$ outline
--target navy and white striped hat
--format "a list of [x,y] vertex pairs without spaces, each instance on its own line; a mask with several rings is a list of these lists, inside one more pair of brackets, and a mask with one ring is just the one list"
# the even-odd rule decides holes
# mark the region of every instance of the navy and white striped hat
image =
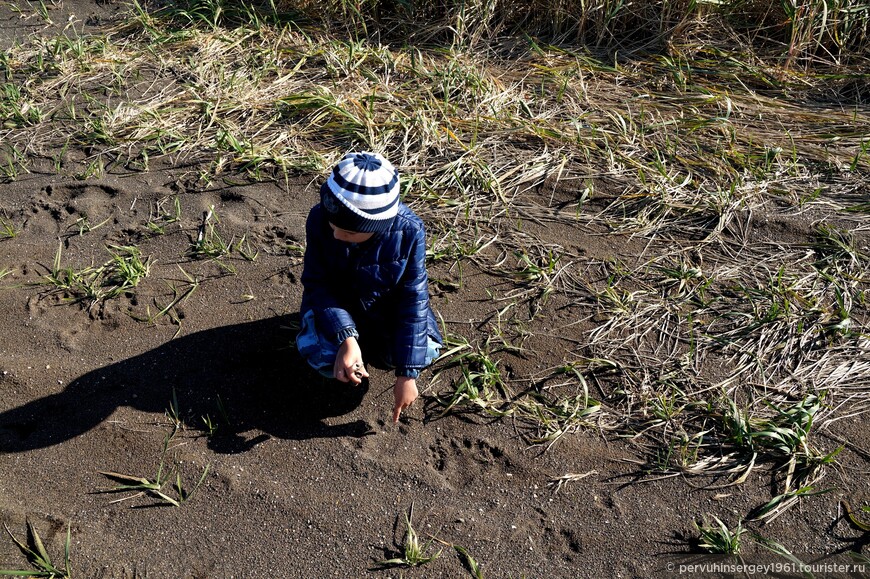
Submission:
[[331,174],[320,190],[322,207],[326,210],[329,221],[339,228],[355,232],[383,232],[389,228],[398,210],[399,198],[399,176],[397,171],[389,161],[379,154],[367,152],[347,154],[334,168]]

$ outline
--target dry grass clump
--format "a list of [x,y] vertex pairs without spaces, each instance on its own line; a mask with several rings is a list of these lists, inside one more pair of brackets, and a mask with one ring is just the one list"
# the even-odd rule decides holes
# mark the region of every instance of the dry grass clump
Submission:
[[[746,42],[768,44],[792,62],[797,58],[834,58],[860,52],[867,48],[869,12],[860,0],[838,0],[834,2],[819,0],[779,0],[772,2],[749,0],[681,0],[672,2],[603,0],[560,0],[553,2],[518,2],[514,0],[490,0],[474,2],[425,2],[403,3],[371,1],[363,3],[336,0],[321,2],[283,0],[277,3],[278,12],[300,15],[329,27],[343,24],[347,31],[411,37],[416,41],[433,40],[473,44],[482,39],[488,40],[503,34],[525,33],[540,37],[622,49],[657,47],[679,39],[698,23],[714,20],[718,29],[731,28]],[[220,6],[224,3],[209,0],[193,2],[191,6]],[[275,13],[275,4],[263,7],[267,13]]]
[[[606,64],[582,51],[524,42],[487,50],[395,48],[369,40],[342,40],[265,26],[225,29],[208,25],[177,29],[178,13],[167,21],[143,11],[111,37],[33,44],[7,53],[7,81],[23,88],[7,100],[13,125],[6,138],[7,178],[13,178],[26,152],[51,153],[62,167],[66,142],[91,146],[93,170],[78,172],[86,176],[120,163],[144,169],[151,158],[166,155],[189,162],[209,162],[206,179],[239,165],[262,177],[271,171],[322,170],[343,150],[354,147],[384,151],[415,176],[407,188],[409,198],[436,199],[439,205],[462,206],[474,210],[490,202],[525,202],[518,193],[553,179],[565,180],[603,176],[615,180],[628,193],[613,200],[612,213],[626,215],[620,227],[634,232],[661,231],[663,224],[683,230],[720,231],[736,208],[764,194],[771,176],[794,183],[787,189],[810,195],[817,188],[807,162],[865,167],[867,118],[830,107],[811,112],[784,100],[736,87],[721,89],[721,78],[730,76],[728,63],[696,73],[692,63],[662,60],[651,70],[645,66]],[[751,69],[740,79],[766,78],[767,70]],[[797,86],[798,77],[786,77],[779,86]],[[110,94],[104,100],[91,97],[97,87]],[[783,135],[782,125],[800,128],[800,133]],[[187,21],[205,22],[195,13]]]

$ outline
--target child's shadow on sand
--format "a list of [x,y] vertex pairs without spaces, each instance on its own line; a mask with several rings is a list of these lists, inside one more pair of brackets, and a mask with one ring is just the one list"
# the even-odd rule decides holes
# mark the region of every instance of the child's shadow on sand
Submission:
[[[72,381],[64,391],[0,413],[0,452],[20,452],[59,444],[93,428],[102,422],[120,405],[162,415],[177,399],[179,414],[191,428],[206,430],[204,415],[217,427],[208,442],[212,450],[223,453],[242,452],[270,436],[288,439],[347,436],[358,437],[371,433],[371,427],[362,420],[327,426],[322,419],[345,415],[359,406],[366,391],[366,387],[353,387],[322,378],[303,361],[291,343],[296,334],[287,327],[299,327],[297,315],[211,329],[174,339],[153,350],[90,372]],[[242,435],[253,430],[263,431],[248,440]]]

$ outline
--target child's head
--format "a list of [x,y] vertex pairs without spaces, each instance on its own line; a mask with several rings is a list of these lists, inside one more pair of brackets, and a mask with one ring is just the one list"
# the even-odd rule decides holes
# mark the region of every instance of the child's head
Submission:
[[321,205],[326,210],[328,220],[336,230],[351,233],[380,233],[389,228],[398,210],[399,196],[399,175],[391,163],[379,154],[366,152],[347,154],[333,169],[329,177],[320,189]]

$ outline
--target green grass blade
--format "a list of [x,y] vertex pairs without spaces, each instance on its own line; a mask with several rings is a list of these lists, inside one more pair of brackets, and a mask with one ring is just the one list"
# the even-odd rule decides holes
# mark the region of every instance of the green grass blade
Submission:
[[47,552],[41,539],[41,538],[35,528],[31,523],[27,523],[32,536],[34,545],[42,561],[45,563],[46,567],[52,566],[50,557]]
[[[870,532],[870,524],[865,523],[857,518],[850,506],[845,499],[841,499],[841,504],[846,513],[848,518],[854,526],[866,532]],[[864,507],[861,509],[865,512],[870,511],[870,508]]]
[[64,545],[64,566],[67,577],[71,576],[71,561],[70,557],[71,537],[71,523],[68,521],[68,525],[66,537]]
[[454,548],[459,554],[467,568],[476,579],[483,579],[483,574],[478,563],[477,562],[464,547],[458,545],[454,545]]
[[143,485],[148,485],[152,484],[149,480],[143,477],[139,477],[127,475],[109,471],[98,471],[98,473],[110,478],[116,479],[120,481],[128,481],[137,483]]

